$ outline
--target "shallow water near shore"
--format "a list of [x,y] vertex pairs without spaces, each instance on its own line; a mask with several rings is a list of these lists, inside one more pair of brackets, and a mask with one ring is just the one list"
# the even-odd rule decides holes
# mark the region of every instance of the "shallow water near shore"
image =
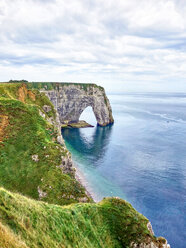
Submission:
[[[87,189],[94,197],[98,201],[107,196],[118,196],[130,202],[137,210],[143,214],[151,221],[155,235],[165,237],[173,248],[186,248],[186,238],[185,234],[186,226],[186,219],[184,214],[186,211],[186,106],[186,94],[168,94],[149,93],[143,94],[141,93],[129,94],[108,95],[112,106],[115,122],[113,126],[76,129],[64,129],[62,132],[67,147],[70,151],[85,184]],[[81,118],[91,124],[96,124],[91,109],[86,109]]]

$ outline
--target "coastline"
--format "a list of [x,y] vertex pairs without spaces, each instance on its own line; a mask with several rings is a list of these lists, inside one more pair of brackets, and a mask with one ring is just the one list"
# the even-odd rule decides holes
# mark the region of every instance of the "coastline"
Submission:
[[97,196],[93,190],[88,184],[88,182],[83,173],[78,167],[76,163],[73,160],[73,166],[75,169],[75,177],[78,182],[85,188],[86,194],[92,198],[95,203],[98,203],[100,200]]

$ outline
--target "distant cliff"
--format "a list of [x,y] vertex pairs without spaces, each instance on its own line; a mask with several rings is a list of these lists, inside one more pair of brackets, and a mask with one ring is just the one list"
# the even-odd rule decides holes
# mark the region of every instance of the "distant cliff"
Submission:
[[[70,84],[64,83],[40,83],[39,88],[40,92],[44,92],[49,98],[53,104],[55,108],[59,114],[59,116],[61,123],[75,123],[79,121],[80,116],[87,106],[91,106],[98,124],[101,126],[105,126],[113,123],[114,121],[112,114],[112,110],[108,99],[105,92],[104,88],[96,85],[97,84],[78,84],[68,83]],[[38,84],[32,82],[32,86],[38,87]]]

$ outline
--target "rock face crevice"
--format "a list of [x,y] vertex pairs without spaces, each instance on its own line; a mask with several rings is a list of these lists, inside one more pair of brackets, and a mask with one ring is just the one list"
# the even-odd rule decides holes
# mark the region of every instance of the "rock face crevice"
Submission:
[[53,104],[55,108],[59,114],[59,118],[61,123],[75,123],[79,121],[80,116],[85,109],[89,106],[91,106],[98,124],[99,126],[105,126],[113,123],[114,122],[112,114],[112,110],[108,99],[105,93],[105,89],[94,84],[87,84],[86,88],[84,84],[67,84],[69,85],[59,83],[55,88],[51,90],[43,89],[40,91],[45,93],[49,98]]

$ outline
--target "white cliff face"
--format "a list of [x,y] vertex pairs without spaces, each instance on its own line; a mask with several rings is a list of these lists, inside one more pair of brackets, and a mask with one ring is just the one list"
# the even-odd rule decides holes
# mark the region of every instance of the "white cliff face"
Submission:
[[132,243],[130,247],[133,248],[170,248],[170,246],[171,245],[167,244],[167,242],[164,244],[159,245],[161,244],[156,244],[153,242],[151,242],[147,244],[146,243],[136,244]]
[[63,123],[78,122],[80,116],[87,106],[91,106],[95,115],[98,125],[103,126],[113,123],[112,110],[108,99],[103,88],[97,86],[93,84],[88,84],[85,88],[85,85],[77,84],[67,84],[69,85],[62,84],[58,84],[54,90],[46,90],[42,89],[41,92],[44,92],[49,98],[53,104],[59,115],[60,122]]
[[[152,238],[151,237],[147,237],[147,238],[146,242],[145,242],[138,244],[134,243],[136,242],[132,242],[130,245],[131,248],[170,248],[170,246],[167,242],[167,240],[161,237],[156,238],[156,240],[152,240]],[[147,224],[147,228],[152,236],[154,236],[154,234],[151,223],[149,221]]]

